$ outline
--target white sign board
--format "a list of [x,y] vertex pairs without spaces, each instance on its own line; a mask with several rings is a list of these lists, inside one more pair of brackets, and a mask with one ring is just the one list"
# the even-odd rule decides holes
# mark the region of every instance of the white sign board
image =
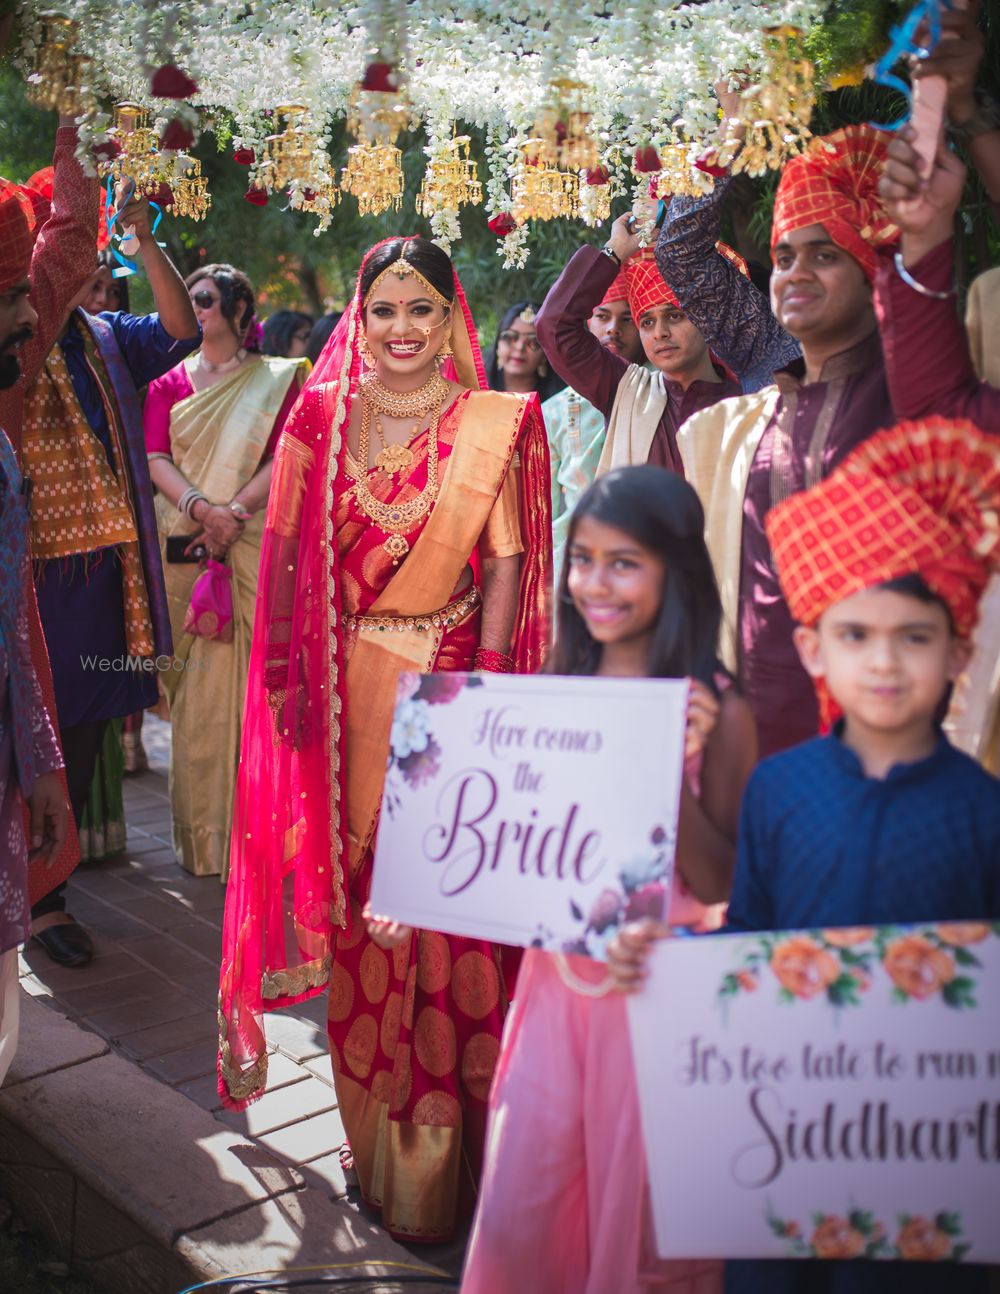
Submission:
[[687,689],[685,681],[441,673],[401,675],[374,864],[371,905],[376,914],[422,928],[513,944],[584,953],[600,959],[617,925],[640,914],[663,914],[672,872],[682,772]]
[[629,1007],[658,1251],[664,1258],[856,1258],[985,1262],[1000,1260],[1000,925],[968,923],[712,937],[661,942],[650,959],[651,978]]

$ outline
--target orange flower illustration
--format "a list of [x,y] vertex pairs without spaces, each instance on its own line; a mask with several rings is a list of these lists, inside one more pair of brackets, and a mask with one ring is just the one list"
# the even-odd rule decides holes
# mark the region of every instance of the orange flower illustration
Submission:
[[742,970],[738,972],[736,977],[740,987],[746,991],[755,991],[758,985],[756,978],[750,971]]
[[798,997],[807,1000],[824,991],[838,977],[839,967],[836,959],[832,954],[818,946],[811,938],[804,936],[793,936],[779,945],[773,952],[770,965],[772,970],[784,989]]
[[851,1226],[848,1220],[836,1215],[828,1215],[816,1228],[811,1239],[811,1246],[817,1257],[824,1259],[847,1259],[856,1257],[864,1249],[865,1239],[861,1232]]
[[980,942],[989,935],[991,927],[986,923],[949,923],[938,926],[936,932],[941,941],[952,946],[961,946]]
[[921,935],[906,935],[896,940],[887,948],[884,959],[885,969],[896,986],[909,997],[923,1001],[936,993],[955,977],[955,965],[950,955],[943,950],[935,947]]
[[897,1248],[902,1259],[912,1261],[940,1261],[949,1256],[952,1246],[951,1238],[931,1220],[921,1216],[914,1216],[901,1229],[897,1238]]
[[874,928],[868,927],[831,929],[822,931],[824,940],[829,944],[835,947],[842,948],[850,947],[868,942],[874,936]]

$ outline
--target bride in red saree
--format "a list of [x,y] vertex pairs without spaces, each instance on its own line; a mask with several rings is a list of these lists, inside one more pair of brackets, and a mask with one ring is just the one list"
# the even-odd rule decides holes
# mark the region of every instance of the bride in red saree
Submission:
[[[432,1242],[446,1239],[475,1199],[489,1088],[508,1000],[503,950],[484,942],[417,930],[395,946],[364,918],[399,671],[536,670],[547,643],[550,542],[548,451],[536,396],[487,392],[478,342],[460,284],[445,253],[426,240],[394,238],[370,250],[362,264],[354,297],[313,371],[279,441],[266,520],[233,831],[220,989],[220,1093],[228,1106],[240,1109],[263,1092],[268,1074],[262,1011],[299,1002],[329,986],[329,1039],[338,1101],[364,1196],[395,1235]],[[433,754],[414,736],[414,776]]]

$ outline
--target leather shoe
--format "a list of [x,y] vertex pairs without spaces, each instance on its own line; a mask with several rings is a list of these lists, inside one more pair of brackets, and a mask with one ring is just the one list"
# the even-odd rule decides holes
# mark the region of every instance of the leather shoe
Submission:
[[70,967],[80,967],[89,963],[94,955],[93,943],[87,931],[74,920],[70,922],[50,925],[32,936],[33,940],[43,948],[51,959],[58,964]]

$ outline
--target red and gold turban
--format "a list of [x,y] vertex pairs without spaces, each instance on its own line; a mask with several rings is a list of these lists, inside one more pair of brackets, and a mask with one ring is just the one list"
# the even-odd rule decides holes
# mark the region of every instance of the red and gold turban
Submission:
[[899,231],[890,220],[877,190],[888,148],[883,134],[866,125],[851,125],[812,140],[805,153],[790,160],[783,169],[775,200],[771,238],[772,249],[790,233],[815,224],[823,225],[831,239],[859,262],[869,279],[874,279],[877,248],[896,241]]
[[[677,297],[663,278],[656,263],[653,249],[647,246],[629,258],[612,287],[624,276],[628,299],[633,320],[637,322],[643,313],[664,305],[678,307]],[[745,276],[749,277],[748,267],[743,257],[725,243],[718,241],[715,249]],[[616,299],[607,295],[604,301]]]
[[968,637],[976,625],[979,602],[991,574],[1000,571],[1000,438],[985,435],[970,422],[930,418],[880,431],[852,452],[825,481],[780,503],[766,515],[765,525],[782,588],[795,621],[812,626],[830,606],[860,591],[916,572],[949,607],[958,636]]
[[54,175],[54,167],[50,165],[36,172],[29,179],[22,187],[31,202],[35,216],[35,230],[36,234],[48,219],[50,214],[53,191]]
[[621,301],[628,300],[627,276],[624,267],[619,272],[605,294],[597,308]]
[[29,271],[36,224],[32,203],[20,186],[11,183],[0,177],[0,292],[6,292],[26,277]]

